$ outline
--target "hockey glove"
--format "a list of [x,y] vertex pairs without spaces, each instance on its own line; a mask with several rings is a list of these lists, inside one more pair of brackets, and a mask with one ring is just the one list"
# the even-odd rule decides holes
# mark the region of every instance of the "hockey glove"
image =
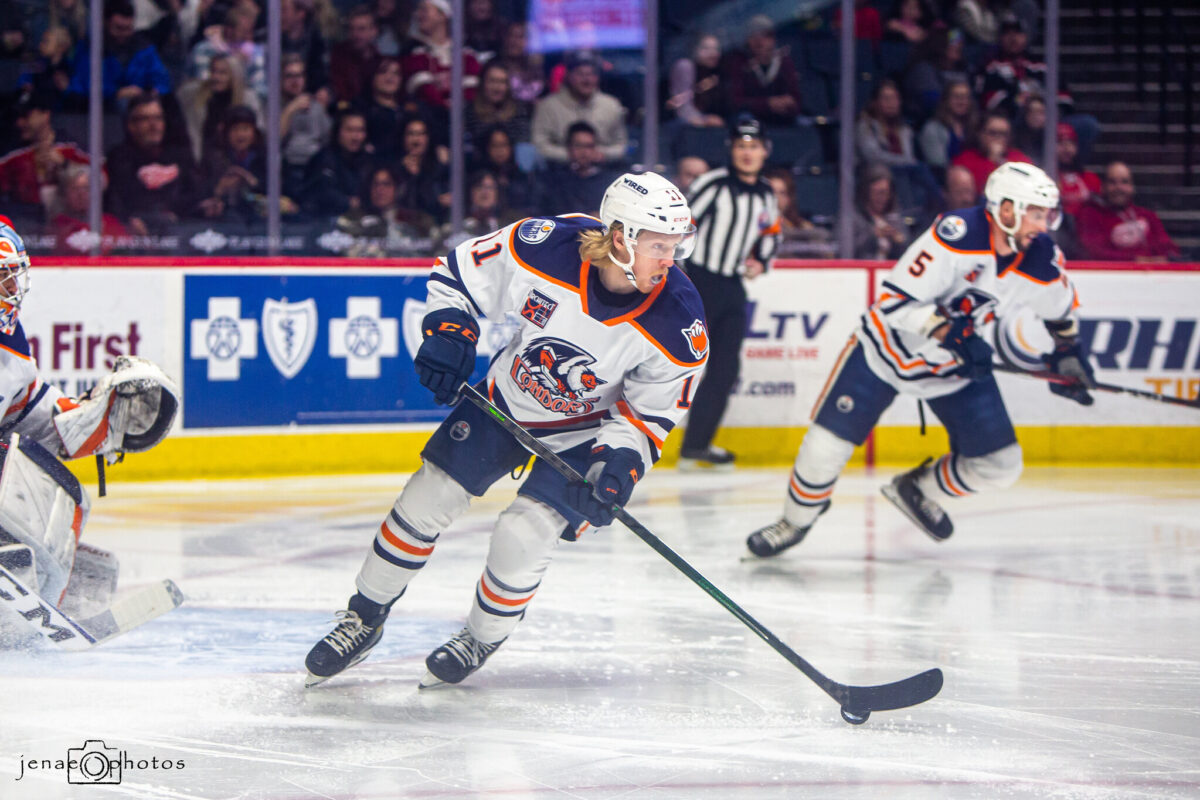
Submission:
[[953,317],[949,322],[949,326],[941,343],[942,347],[954,354],[960,366],[953,372],[971,380],[981,379],[991,373],[993,348],[975,333],[973,320],[969,316]]
[[421,384],[432,392],[436,403],[450,405],[458,398],[458,387],[469,378],[474,369],[479,331],[478,325],[472,317],[459,309],[447,308],[428,313],[422,321],[423,342],[413,361]]
[[642,475],[643,467],[641,456],[631,448],[611,448],[602,444],[592,449],[586,474],[587,484],[574,483],[566,486],[567,503],[581,513],[588,522],[597,527],[608,526],[614,519],[614,506],[623,507],[630,497],[636,483]]
[[1049,388],[1052,393],[1065,397],[1085,406],[1091,406],[1095,400],[1087,390],[1095,387],[1095,376],[1086,351],[1077,337],[1063,338],[1055,338],[1056,346],[1053,352],[1043,358],[1050,371],[1063,376],[1076,379],[1071,383],[1050,383]]

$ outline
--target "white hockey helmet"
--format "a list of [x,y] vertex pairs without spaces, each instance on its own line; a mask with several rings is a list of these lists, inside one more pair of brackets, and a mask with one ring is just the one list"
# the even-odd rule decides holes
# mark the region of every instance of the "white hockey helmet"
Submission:
[[620,222],[630,254],[628,262],[622,263],[613,258],[614,263],[622,267],[628,279],[636,285],[632,270],[639,235],[645,231],[681,235],[672,255],[675,260],[685,259],[691,254],[695,240],[695,230],[690,209],[684,194],[670,181],[655,172],[629,173],[619,176],[607,189],[600,204],[600,220],[610,229],[615,222]]
[[0,221],[0,333],[11,334],[15,332],[17,319],[22,301],[29,289],[29,272],[30,262],[22,239],[10,225]]
[[[1006,162],[995,169],[988,178],[984,192],[988,211],[1001,229],[1011,236],[1015,235],[1021,224],[1022,218],[1028,207],[1035,206],[1046,208],[1049,213],[1048,224],[1049,230],[1056,230],[1061,222],[1061,213],[1059,208],[1060,196],[1056,183],[1043,170],[1030,163]],[[1014,222],[1011,227],[1004,225],[1000,218],[1000,207],[1005,200],[1013,202]]]

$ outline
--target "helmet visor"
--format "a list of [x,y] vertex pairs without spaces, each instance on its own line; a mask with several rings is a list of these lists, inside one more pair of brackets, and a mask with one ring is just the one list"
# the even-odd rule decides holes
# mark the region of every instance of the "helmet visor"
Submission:
[[632,243],[634,252],[653,259],[660,260],[670,259],[676,261],[683,260],[689,257],[693,251],[695,243],[695,226],[690,224],[684,233],[665,233],[647,230],[641,232],[636,240]]

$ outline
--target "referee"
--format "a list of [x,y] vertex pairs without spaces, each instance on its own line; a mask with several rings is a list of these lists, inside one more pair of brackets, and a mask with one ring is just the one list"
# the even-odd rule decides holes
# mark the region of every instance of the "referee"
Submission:
[[694,396],[681,447],[679,468],[685,470],[709,467],[733,468],[734,454],[711,444],[740,368],[740,351],[747,323],[744,279],[753,279],[765,271],[778,247],[779,227],[777,202],[770,183],[760,175],[770,150],[760,121],[745,112],[737,117],[730,131],[730,166],[714,169],[697,178],[689,189],[689,202],[697,228],[695,249],[686,263],[686,271],[702,298],[707,320],[710,348],[706,373]]

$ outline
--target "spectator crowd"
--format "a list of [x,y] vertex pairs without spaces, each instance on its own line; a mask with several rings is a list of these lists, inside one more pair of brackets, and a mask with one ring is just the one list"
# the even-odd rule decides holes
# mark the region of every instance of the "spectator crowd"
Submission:
[[[449,234],[450,150],[461,148],[467,162],[466,234],[501,226],[535,209],[595,212],[608,181],[638,163],[641,77],[616,50],[534,51],[525,6],[512,0],[467,0],[462,78],[466,140],[450,141],[451,7],[449,0],[281,0],[282,57],[280,75],[281,214],[285,225],[348,234],[346,253],[404,255],[440,249]],[[1041,24],[1039,5],[1027,0],[857,0],[854,21],[859,57],[872,63],[872,79],[859,85],[855,142],[854,258],[893,258],[939,213],[975,202],[992,170],[1005,161],[1056,162],[1067,221],[1060,241],[1071,257],[1164,258],[1179,255],[1153,211],[1134,205],[1134,174],[1117,161],[1097,175],[1083,167],[1101,129],[1061,84],[1055,98],[1045,96],[1045,67],[1028,52]],[[105,140],[103,241],[108,252],[123,242],[187,230],[263,231],[268,181],[266,11],[260,0],[104,0],[101,87]],[[766,172],[785,213],[781,255],[831,256],[829,205],[837,184],[812,180],[836,160],[828,120],[834,117],[840,12],[834,3],[813,17],[779,20],[757,13],[735,29],[695,30],[714,0],[667,1],[662,14],[667,35],[690,38],[686,51],[663,66],[661,156],[670,160],[683,187],[720,162],[696,142],[722,142],[729,119],[750,110],[777,140]],[[21,227],[45,233],[64,254],[87,249],[88,154],[84,146],[91,81],[88,5],[80,0],[0,0],[0,103],[18,123],[0,136],[0,202]],[[1049,101],[1059,110],[1055,153],[1042,152]]]

